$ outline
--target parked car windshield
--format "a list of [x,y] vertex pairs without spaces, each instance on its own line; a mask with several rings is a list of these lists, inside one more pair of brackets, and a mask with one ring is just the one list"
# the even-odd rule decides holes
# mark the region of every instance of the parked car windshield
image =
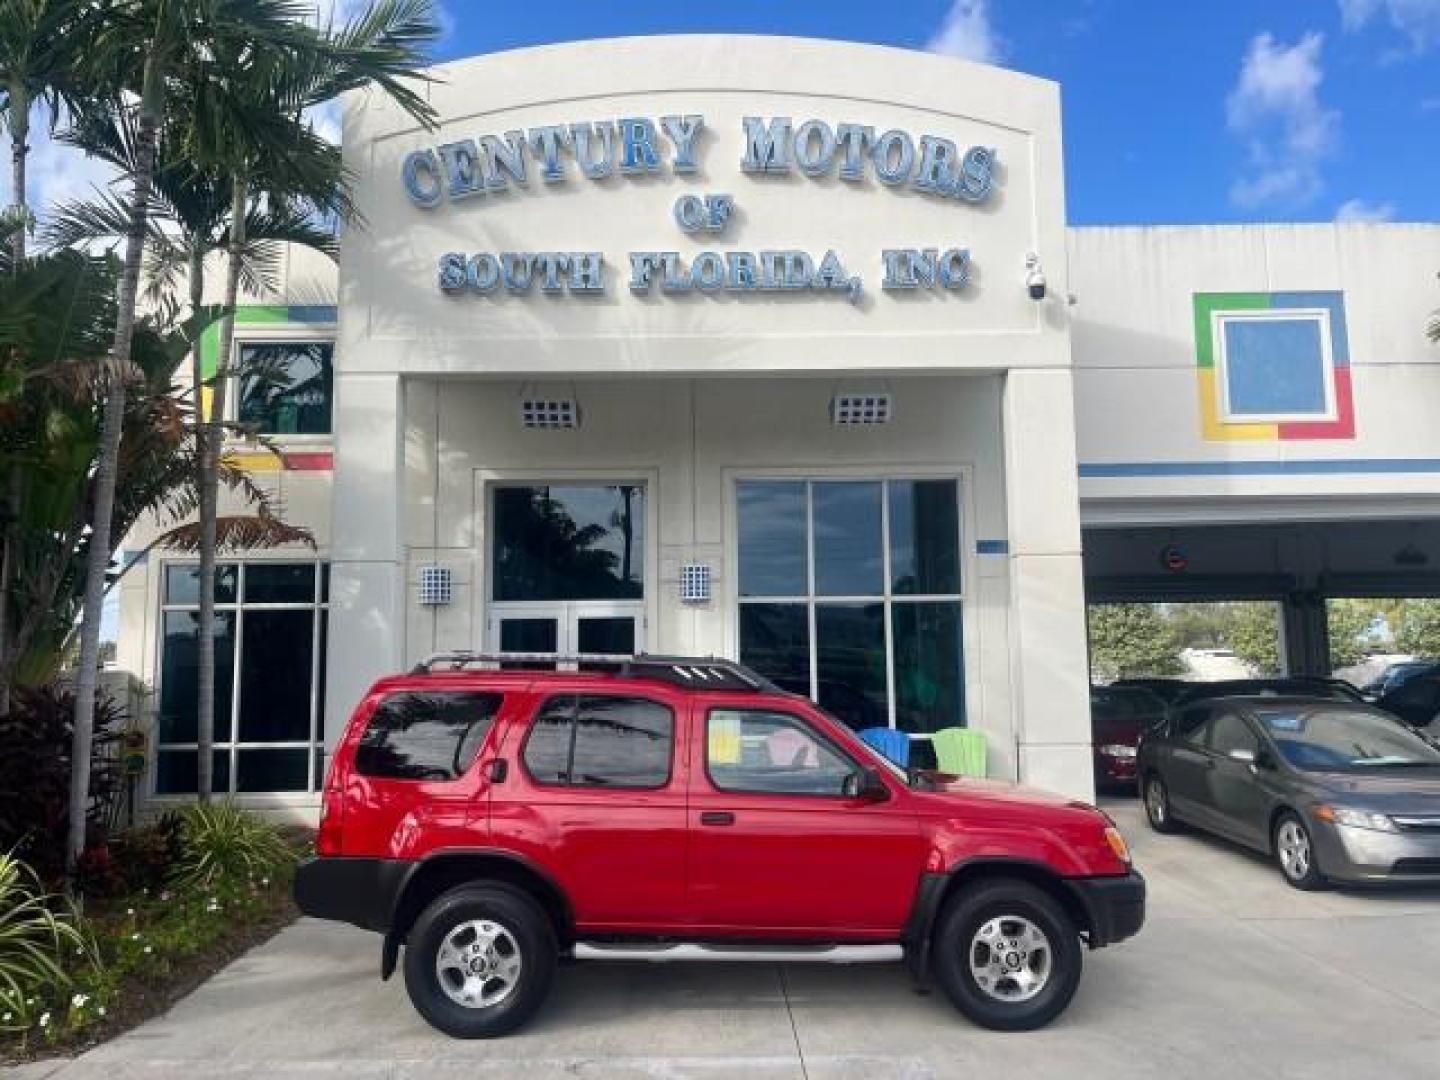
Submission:
[[1440,766],[1440,751],[1424,739],[1406,729],[1392,717],[1375,712],[1311,705],[1256,709],[1256,715],[1286,760],[1294,767],[1307,771],[1345,771],[1355,769],[1392,766]]

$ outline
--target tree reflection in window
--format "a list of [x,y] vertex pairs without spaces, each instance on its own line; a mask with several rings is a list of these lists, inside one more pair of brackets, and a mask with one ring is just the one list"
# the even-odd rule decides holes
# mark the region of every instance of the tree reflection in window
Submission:
[[494,492],[494,599],[498,601],[605,600],[639,599],[643,597],[645,489],[638,485],[549,486],[499,487]]
[[568,696],[548,700],[535,719],[523,753],[527,770],[540,783],[637,788],[661,787],[669,780],[673,743],[673,714],[667,707],[644,699],[598,695]]
[[442,781],[453,780],[464,774],[473,762],[498,713],[503,697],[497,693],[457,692],[395,693],[380,704],[363,734],[355,759],[359,774],[379,778]]
[[333,345],[328,342],[292,342],[246,343],[240,347],[237,419],[262,434],[329,434],[332,430]]

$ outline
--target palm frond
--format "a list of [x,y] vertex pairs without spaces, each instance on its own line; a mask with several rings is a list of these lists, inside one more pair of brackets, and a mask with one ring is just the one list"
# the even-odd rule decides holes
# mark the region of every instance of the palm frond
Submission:
[[[221,515],[216,517],[216,551],[225,553],[290,546],[304,546],[314,550],[317,546],[312,532],[307,528],[292,525],[275,518],[258,515]],[[200,523],[188,522],[168,530],[157,542],[157,546],[182,553],[197,553],[200,548]]]

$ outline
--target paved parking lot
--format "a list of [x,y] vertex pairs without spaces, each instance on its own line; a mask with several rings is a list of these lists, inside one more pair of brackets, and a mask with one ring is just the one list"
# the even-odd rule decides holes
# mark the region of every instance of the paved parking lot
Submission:
[[1288,888],[1266,863],[1224,843],[1194,836],[1158,837],[1148,832],[1133,801],[1106,803],[1121,822],[1151,883],[1150,922],[1137,940],[1089,956],[1081,990],[1067,1014],[1043,1033],[1005,1035],[981,1031],[959,1018],[941,995],[917,996],[898,966],[844,968],[764,965],[580,965],[562,970],[556,992],[534,1025],[515,1037],[490,1043],[455,1043],[430,1031],[411,1010],[400,980],[377,981],[378,939],[361,931],[304,920],[237,962],[165,1016],[83,1057],[27,1070],[27,1078],[270,1078],[344,1076],[346,1080],[509,1077],[746,1078],[1094,1077],[1403,1078],[1440,1077],[1440,892],[1300,894]]

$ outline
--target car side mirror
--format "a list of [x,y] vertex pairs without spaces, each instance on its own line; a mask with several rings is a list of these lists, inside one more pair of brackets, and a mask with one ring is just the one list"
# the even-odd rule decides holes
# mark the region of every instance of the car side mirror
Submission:
[[880,802],[889,798],[889,790],[875,769],[871,768],[862,768],[846,777],[843,787],[843,793],[847,796],[871,802]]
[[1229,758],[1238,762],[1249,764],[1255,764],[1257,759],[1256,752],[1242,748],[1233,748],[1228,753]]
[[1270,751],[1265,748],[1261,748],[1252,755],[1252,767],[1257,770],[1272,771],[1277,768],[1277,764],[1276,760]]

